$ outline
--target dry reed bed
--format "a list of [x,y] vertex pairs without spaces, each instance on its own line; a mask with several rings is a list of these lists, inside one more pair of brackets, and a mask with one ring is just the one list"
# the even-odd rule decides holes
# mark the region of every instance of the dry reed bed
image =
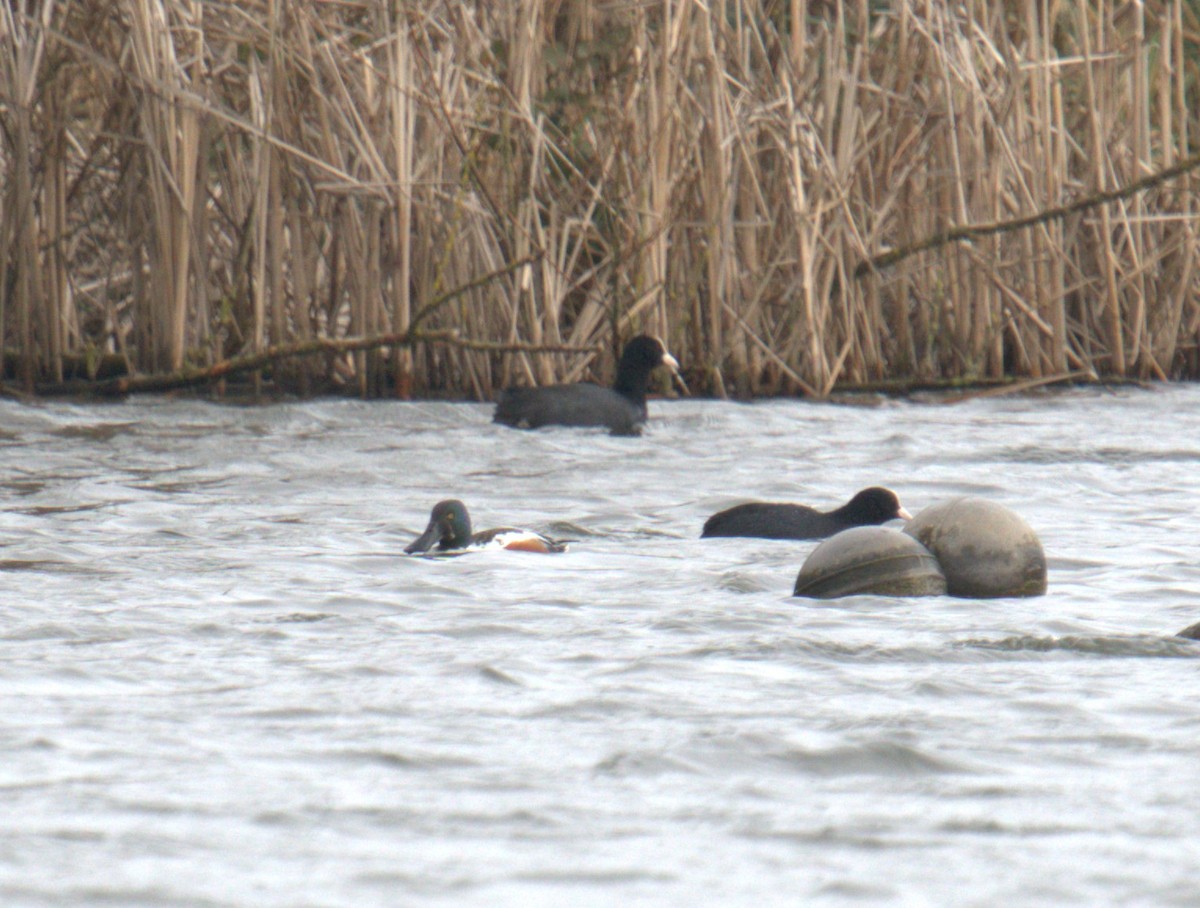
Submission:
[[[166,373],[315,338],[429,331],[441,339],[354,353],[361,393],[448,393],[488,398],[499,385],[606,374],[617,339],[644,329],[664,336],[702,388],[718,392],[827,394],[834,386],[875,381],[1086,375],[1195,377],[1200,368],[1196,201],[1191,174],[1123,200],[1034,226],[923,252],[885,270],[855,276],[863,260],[954,226],[1008,220],[1132,182],[1191,154],[1189,123],[1196,108],[1198,5],[1188,2],[914,2],[838,4],[788,0],[665,0],[649,3],[427,1],[419,3],[180,0],[26,1],[0,7],[0,338],[26,384],[61,381],[66,361],[94,372],[105,350],[119,351],[139,373]],[[282,362],[272,376],[289,387],[318,389],[335,363],[330,356]],[[592,352],[535,352],[528,344]]]

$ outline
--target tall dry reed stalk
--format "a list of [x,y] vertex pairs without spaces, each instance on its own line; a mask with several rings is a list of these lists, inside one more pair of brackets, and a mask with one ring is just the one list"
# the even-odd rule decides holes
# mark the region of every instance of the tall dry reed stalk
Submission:
[[[858,383],[1061,376],[1196,377],[1200,369],[1195,177],[1189,173],[1126,198],[967,243],[942,244],[878,271],[861,266],[875,255],[959,227],[1018,219],[1139,180],[1195,154],[1188,126],[1198,107],[1200,20],[1195,2],[904,1],[821,5],[800,0],[659,0],[645,5],[429,0],[416,4],[123,0],[102,4],[25,0],[0,6],[0,339],[9,373],[34,388],[115,352],[139,372],[168,372],[322,337],[438,332],[438,340],[355,354],[352,388],[362,394],[491,396],[499,385],[608,375],[621,339],[643,330],[663,334],[700,388],[720,394],[825,393]],[[350,373],[334,356],[275,364],[271,379],[304,392]]]

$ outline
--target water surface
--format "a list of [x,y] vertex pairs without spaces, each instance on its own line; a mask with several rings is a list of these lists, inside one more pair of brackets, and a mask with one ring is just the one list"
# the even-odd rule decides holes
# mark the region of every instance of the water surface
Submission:
[[[488,406],[328,401],[247,408],[148,397],[106,406],[0,404],[0,788],[0,904],[229,906],[902,904],[1198,904],[1198,812],[1189,786],[1200,759],[1199,644],[1170,636],[1200,618],[1200,387],[983,399],[957,405],[652,402],[650,430],[635,440],[571,429],[525,433],[491,425]],[[1017,510],[1038,532],[1049,555],[1049,595],[1027,600],[854,598],[824,603],[790,598],[795,575],[814,543],[696,538],[706,515],[752,497],[834,507],[871,484],[891,485],[911,512],[954,495],[983,495]],[[575,541],[562,557],[499,552],[433,560],[400,555],[441,497],[465,499],[479,527],[515,522]]]

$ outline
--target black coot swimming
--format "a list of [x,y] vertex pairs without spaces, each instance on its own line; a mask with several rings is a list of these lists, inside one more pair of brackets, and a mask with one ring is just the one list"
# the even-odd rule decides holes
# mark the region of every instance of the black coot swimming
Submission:
[[434,549],[440,553],[456,553],[479,549],[494,548],[545,553],[557,553],[566,550],[566,544],[528,530],[509,527],[502,527],[473,533],[470,518],[463,502],[456,500],[446,500],[435,504],[425,531],[404,549],[407,554],[424,553]]
[[832,511],[822,512],[806,506],[782,503],[753,502],[739,505],[712,515],[704,524],[702,537],[751,537],[785,539],[815,539],[828,537],[850,527],[878,525],[895,518],[911,519],[911,515],[901,506],[896,494],[887,488],[871,487],[858,492],[848,503]]
[[641,335],[632,339],[625,347],[618,364],[614,387],[607,388],[588,382],[556,385],[538,388],[517,388],[505,390],[496,407],[493,421],[517,428],[534,429],[549,425],[584,427],[603,426],[618,435],[637,435],[647,417],[646,396],[650,373],[661,364],[677,371],[678,364],[658,338]]

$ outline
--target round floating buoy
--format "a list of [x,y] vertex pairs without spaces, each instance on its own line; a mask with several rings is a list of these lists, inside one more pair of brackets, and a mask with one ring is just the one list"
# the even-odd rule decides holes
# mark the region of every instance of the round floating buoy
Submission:
[[794,595],[812,598],[834,598],[858,594],[871,594],[893,596],[915,596],[938,595],[946,592],[946,581],[934,556],[915,539],[896,529],[875,526],[847,529],[825,540],[813,550],[801,568],[795,584]]
[[921,543],[935,556],[945,576],[949,595],[971,598],[987,598],[1042,595],[1047,587],[1045,555],[1038,537],[1023,519],[1007,507],[985,499],[964,497],[937,504],[922,510],[903,530]]

